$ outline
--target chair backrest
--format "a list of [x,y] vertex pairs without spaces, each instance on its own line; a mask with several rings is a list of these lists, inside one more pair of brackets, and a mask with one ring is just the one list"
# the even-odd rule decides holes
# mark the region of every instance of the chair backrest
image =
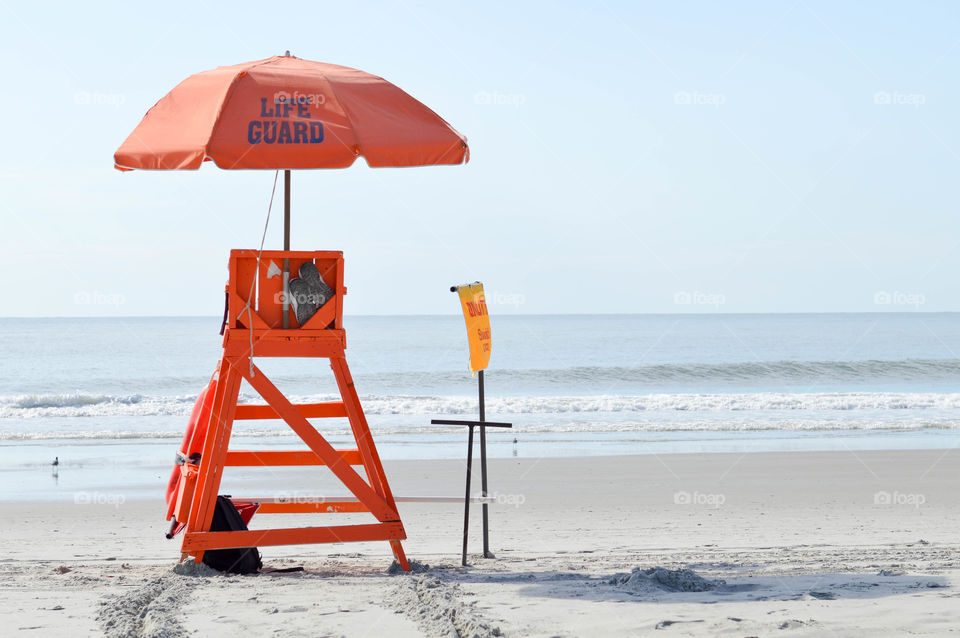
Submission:
[[[278,251],[232,250],[230,255],[228,288],[229,306],[228,329],[283,329],[283,273],[286,261],[289,265],[290,279],[296,278],[301,265],[306,262],[313,262],[325,283],[333,289],[334,295],[303,326],[299,326],[291,304],[289,315],[289,329],[308,330],[342,329],[343,296],[347,293],[343,283],[343,256],[341,251]],[[245,310],[249,299],[252,316]]]

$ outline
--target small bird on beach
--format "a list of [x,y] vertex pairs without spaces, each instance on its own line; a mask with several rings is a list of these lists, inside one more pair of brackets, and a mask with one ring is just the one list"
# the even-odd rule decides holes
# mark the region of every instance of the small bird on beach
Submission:
[[50,464],[55,467],[59,465],[59,462],[58,457],[55,457],[54,461]]

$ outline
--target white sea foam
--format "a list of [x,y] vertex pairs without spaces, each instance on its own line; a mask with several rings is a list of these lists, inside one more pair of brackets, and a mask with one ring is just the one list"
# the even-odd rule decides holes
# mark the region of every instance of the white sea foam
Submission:
[[[960,393],[921,393],[851,392],[794,394],[788,393],[682,394],[499,397],[488,399],[487,413],[497,420],[514,420],[525,432],[552,433],[604,432],[739,431],[900,430],[931,428],[960,428]],[[0,440],[89,439],[164,439],[180,437],[195,396],[117,396],[76,393],[70,394],[0,397]],[[394,396],[364,396],[363,406],[375,431],[381,434],[436,434],[443,431],[427,423],[432,416],[476,416],[476,397]],[[289,436],[290,429],[274,421],[246,421],[235,424],[235,435],[246,437]],[[344,419],[318,419],[314,421],[323,432],[333,435],[350,433]],[[330,395],[291,397],[296,404],[332,400]],[[256,402],[253,397],[242,396],[242,402]]]
[[[518,432],[525,436],[533,435],[545,440],[564,440],[572,435],[578,438],[613,434],[625,437],[642,439],[647,435],[658,436],[671,433],[698,433],[835,432],[885,432],[960,429],[960,419],[952,417],[929,419],[878,419],[830,420],[810,418],[778,419],[697,419],[681,421],[647,420],[567,420],[515,423]],[[180,428],[165,430],[78,430],[74,431],[52,430],[36,431],[0,430],[0,441],[136,441],[163,440],[178,441],[183,433]],[[421,422],[417,424],[387,424],[373,423],[371,427],[375,437],[415,437],[422,443],[437,442],[462,434],[462,428],[435,426]],[[232,437],[243,439],[292,438],[296,436],[289,427],[247,429],[235,426]],[[321,424],[318,428],[327,437],[347,437],[351,434],[348,426]]]
[[[524,396],[487,398],[487,408],[490,413],[522,414],[549,414],[659,412],[822,411],[891,410],[947,410],[960,408],[960,393],[907,393],[885,392],[809,393],[764,393],[608,395],[586,396]],[[190,414],[195,396],[107,395],[76,393],[70,394],[0,396],[0,419],[22,419],[64,417],[184,416]],[[362,398],[364,409],[368,415],[456,415],[473,414],[477,408],[475,396],[367,396]],[[294,402],[305,403],[333,400],[331,395],[293,396]],[[251,397],[241,396],[241,402],[260,402]]]

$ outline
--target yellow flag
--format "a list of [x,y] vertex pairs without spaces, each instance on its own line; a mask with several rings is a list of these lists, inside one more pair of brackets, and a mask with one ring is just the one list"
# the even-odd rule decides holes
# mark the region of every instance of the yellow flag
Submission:
[[466,323],[470,352],[470,368],[473,373],[484,369],[488,366],[492,343],[489,317],[482,284],[476,282],[455,287],[459,295]]

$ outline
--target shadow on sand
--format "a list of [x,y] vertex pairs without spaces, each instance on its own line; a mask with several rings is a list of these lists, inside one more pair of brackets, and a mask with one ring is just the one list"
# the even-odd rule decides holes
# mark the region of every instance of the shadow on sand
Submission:
[[621,573],[618,584],[615,575],[603,577],[589,576],[577,572],[529,571],[494,574],[470,571],[438,569],[429,573],[449,583],[519,585],[518,594],[523,596],[564,599],[576,599],[619,602],[700,603],[759,601],[790,601],[803,600],[866,599],[914,593],[931,589],[942,589],[944,595],[954,595],[944,577],[884,572],[871,574],[861,573],[831,573],[796,575],[730,577],[722,579],[702,579],[700,591],[687,591],[652,580],[635,578],[631,580],[622,578],[627,575]]

